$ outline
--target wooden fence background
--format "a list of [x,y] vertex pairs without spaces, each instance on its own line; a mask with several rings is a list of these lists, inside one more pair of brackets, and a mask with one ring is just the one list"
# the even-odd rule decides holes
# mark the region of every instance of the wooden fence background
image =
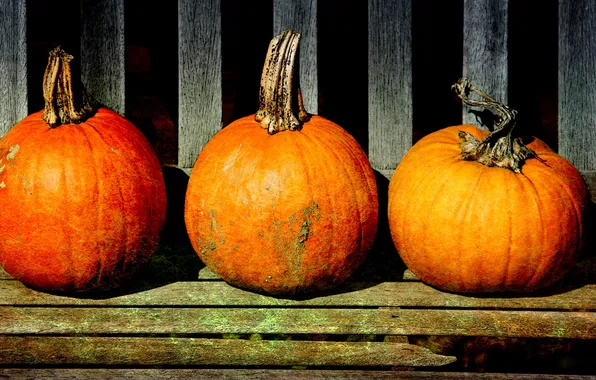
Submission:
[[[448,125],[476,121],[475,116],[462,108],[449,86],[463,75],[493,96],[519,110],[519,132],[539,136],[579,168],[596,196],[596,0],[415,0],[183,0],[155,3],[138,0],[0,0],[0,137],[18,121],[42,107],[41,82],[49,50],[59,44],[79,59],[83,83],[92,98],[132,120],[153,144],[163,165],[174,165],[188,173],[203,146],[215,133],[234,119],[256,111],[260,72],[270,38],[289,26],[303,34],[300,51],[300,80],[307,110],[335,120],[358,139],[378,174],[381,207],[386,207],[387,182],[405,152],[424,135]],[[364,269],[361,279],[380,283],[368,287],[305,301],[279,300],[231,288],[203,268],[188,243],[182,217],[186,174],[168,167],[164,174],[177,180],[168,184],[168,238],[174,242],[160,253],[162,258],[179,249],[179,267],[163,266],[148,290],[100,300],[63,297],[33,292],[0,271],[0,313],[6,323],[0,327],[1,366],[16,365],[16,373],[30,363],[58,366],[147,365],[146,357],[154,365],[290,365],[283,353],[305,352],[295,363],[329,363],[336,366],[357,357],[350,365],[384,365],[403,362],[402,352],[428,335],[499,337],[512,344],[516,338],[545,338],[586,339],[586,344],[574,342],[580,371],[591,371],[589,357],[594,341],[593,323],[594,295],[593,266],[571,275],[572,288],[545,296],[495,298],[471,297],[440,292],[421,283],[387,258],[397,259],[385,223],[380,223],[378,236],[385,236],[373,253],[383,264]],[[277,342],[275,353],[264,349],[266,343],[248,340],[187,338],[193,334],[245,333],[313,333],[326,334],[386,334],[390,340],[381,342]],[[328,323],[314,326],[308,317],[314,314],[328,318]],[[526,356],[514,352],[510,355],[523,367]],[[53,355],[57,343],[65,347],[57,357]],[[53,373],[54,368],[44,368],[35,374]],[[310,360],[308,356],[318,349],[319,355]],[[378,272],[397,270],[399,275]]]
[[[353,95],[343,95],[344,107],[329,114],[345,122],[367,152],[374,168],[389,177],[403,155],[421,135],[458,121],[473,122],[475,117],[466,111],[454,118],[453,109],[458,107],[447,86],[461,74],[502,101],[521,99],[525,90],[539,97],[541,88],[553,96],[538,105],[542,124],[552,122],[548,129],[528,129],[544,139],[579,168],[591,185],[595,182],[596,158],[596,5],[592,0],[546,0],[538,5],[530,1],[486,0],[464,0],[449,2],[422,0],[378,0],[358,1],[276,0],[247,5],[235,0],[178,0],[152,20],[129,14],[134,9],[153,6],[130,0],[94,0],[66,1],[51,6],[40,0],[0,0],[0,136],[24,116],[41,107],[41,75],[45,62],[45,56],[35,56],[34,35],[60,35],[52,41],[72,42],[81,52],[70,51],[80,57],[83,83],[93,98],[124,115],[133,116],[127,97],[133,90],[128,85],[127,48],[137,29],[152,30],[151,36],[173,36],[158,54],[177,69],[169,78],[175,105],[171,112],[177,132],[177,157],[162,162],[190,168],[204,145],[222,126],[225,110],[225,60],[231,56],[237,66],[246,65],[254,69],[251,75],[257,78],[269,39],[284,28],[291,27],[301,32],[300,79],[308,112],[326,115],[322,101],[331,105],[333,92],[323,89],[329,75],[343,76],[332,83],[345,83],[341,90],[354,88]],[[254,54],[246,57],[225,50],[235,48],[233,40],[254,46]],[[554,59],[534,60],[516,71],[512,64],[532,59],[526,51],[542,58],[546,46]],[[335,44],[343,49],[336,58],[329,52]],[[445,45],[455,48],[455,53],[444,57]],[[236,88],[237,93],[259,91],[255,88]],[[361,125],[350,125],[350,113]]]

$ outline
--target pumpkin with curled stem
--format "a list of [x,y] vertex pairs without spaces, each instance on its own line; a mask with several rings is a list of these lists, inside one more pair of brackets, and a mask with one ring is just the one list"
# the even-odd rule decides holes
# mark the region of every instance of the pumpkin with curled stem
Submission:
[[138,265],[147,260],[157,247],[166,209],[165,187],[160,165],[151,145],[136,127],[118,114],[105,108],[92,109],[79,82],[72,79],[70,62],[74,58],[58,48],[51,51],[44,79],[45,110],[30,115],[14,126],[0,141],[0,263],[9,274],[29,286],[45,291],[96,291],[115,287],[136,271]]
[[191,174],[186,195],[185,216],[186,226],[192,245],[204,263],[226,281],[236,286],[258,292],[286,296],[323,290],[339,284],[351,275],[364,259],[371,247],[376,233],[378,208],[375,178],[369,162],[356,140],[338,125],[322,117],[307,115],[303,108],[300,93],[292,87],[294,60],[300,34],[288,30],[273,39],[269,48],[261,83],[260,110],[255,114],[236,120],[214,136],[199,155]]
[[[573,266],[582,242],[584,210],[588,201],[588,191],[580,174],[573,165],[554,152],[543,142],[536,138],[526,145],[511,135],[515,120],[515,112],[492,99],[465,80],[461,80],[454,86],[465,104],[495,109],[501,115],[492,134],[471,125],[452,126],[429,134],[416,143],[403,158],[390,181],[389,194],[389,219],[391,234],[397,250],[407,266],[423,281],[441,289],[457,292],[498,292],[502,291],[529,292],[548,286],[558,280]],[[470,90],[479,93],[484,99],[480,101],[468,98]]]

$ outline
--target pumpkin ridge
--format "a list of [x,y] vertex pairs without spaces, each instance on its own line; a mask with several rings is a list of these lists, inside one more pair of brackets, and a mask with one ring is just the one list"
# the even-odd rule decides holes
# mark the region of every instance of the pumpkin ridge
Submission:
[[[508,185],[503,186],[506,195],[505,198],[507,202],[506,206],[508,221],[507,219],[508,227],[508,238],[506,246],[507,247],[507,251],[504,256],[506,258],[505,267],[505,271],[503,277],[503,281],[504,287],[507,287],[509,282],[508,277],[510,270],[512,252],[513,234],[513,215],[512,217],[513,209],[511,199],[511,193]],[[513,196],[518,195],[515,191]],[[506,179],[502,182],[506,183]]]
[[[334,222],[337,222],[337,215],[335,197],[330,194],[327,190],[326,193],[329,205],[330,204],[333,211],[333,218]],[[331,228],[329,234],[330,250],[335,253],[336,250],[336,239],[335,228]],[[300,132],[311,145],[318,145],[310,135],[304,129]],[[324,183],[330,183],[328,175],[330,171],[324,170],[319,173],[323,176]],[[335,179],[331,178],[332,182]],[[321,137],[317,135],[318,139]],[[313,167],[310,164],[309,167]]]
[[[567,199],[565,200],[560,192],[561,191],[556,191],[557,194],[564,203],[571,203],[573,207],[573,215],[576,222],[578,228],[577,235],[577,240],[575,246],[576,250],[575,254],[576,256],[581,247],[581,238],[583,235],[583,221],[581,207],[577,203],[571,193],[565,182],[561,181],[556,175],[550,175],[547,173],[547,178],[552,179],[564,190]],[[559,257],[555,267],[560,267],[560,263],[562,262],[565,257]],[[542,173],[546,170],[542,167],[538,166],[536,168]]]
[[[34,179],[33,184],[32,191],[36,191],[36,186],[39,187],[41,182],[39,179],[39,175],[42,173],[37,172],[36,169],[39,165],[43,155],[39,154],[34,155],[35,158],[34,165],[30,165],[25,171],[24,169],[24,174],[26,178],[30,178]],[[37,197],[30,198],[34,201],[33,205],[35,210],[40,210],[40,199]],[[8,144],[12,146],[12,143]],[[32,201],[28,199],[29,202]],[[37,148],[37,146],[34,147]]]
[[[68,230],[73,225],[70,221],[70,213],[67,212],[62,215],[65,221],[66,230],[64,234],[66,242],[66,254],[68,257],[69,263],[68,268],[79,268],[75,263],[76,261],[73,257],[72,237]],[[67,165],[71,163],[66,160],[62,160],[62,170],[60,174],[61,179],[62,191],[65,194],[69,194],[68,190],[67,171]],[[81,280],[73,270],[68,270],[67,272],[71,283],[74,284],[75,289],[80,286],[79,281]],[[61,146],[63,152],[66,152],[71,146],[69,139],[73,136],[67,133],[63,133],[62,136],[64,140]],[[62,197],[64,203],[63,208],[66,210],[70,210],[69,203],[69,197]],[[65,153],[61,153],[62,157],[64,157]]]
[[[541,246],[540,253],[545,249],[545,231],[542,212],[542,203],[538,195],[536,187],[532,181],[528,176],[523,176],[531,186],[533,198],[535,203],[537,207],[540,220],[541,232]],[[541,271],[541,269],[544,265],[545,260],[544,255],[540,254],[539,264],[535,268],[534,274],[530,278],[529,280],[524,283],[524,287],[528,286],[529,284],[533,283],[537,276]]]
[[[374,173],[371,181],[367,173],[367,166],[361,161],[357,157],[354,152],[354,147],[350,145],[355,145],[359,149],[362,154],[366,155],[362,148],[352,135],[339,126],[336,126],[336,129],[342,131],[344,136],[346,137],[346,140],[342,139],[338,142],[343,145],[346,151],[357,165],[360,170],[358,171],[361,175],[366,181],[369,192],[370,191],[374,190],[374,193],[377,193],[376,179],[374,179]],[[347,139],[351,139],[356,144],[352,144],[347,141]],[[325,133],[329,136],[329,133],[327,129],[325,129]]]
[[[352,200],[356,203],[356,211],[359,222],[358,226],[360,231],[358,241],[358,252],[361,252],[363,248],[362,246],[364,241],[364,230],[362,227],[364,222],[367,222],[363,218],[361,210],[362,206],[358,201],[358,197],[355,190],[354,182],[350,175],[342,164],[341,170],[344,175],[347,179],[350,186],[352,196]],[[324,149],[328,151],[340,162],[341,161],[332,146],[327,143],[324,139],[317,139],[320,143],[319,145],[324,147]],[[348,149],[348,155],[350,152]]]
[[[293,273],[292,277],[298,282],[298,288],[304,286],[305,278],[305,274],[300,269],[305,251],[309,232],[307,232],[303,242],[297,243],[295,251],[295,257],[292,264],[293,269]],[[313,190],[309,174],[310,166],[307,166],[304,151],[299,145],[296,138],[291,138],[290,140],[295,150],[293,156],[299,159],[304,170],[302,170],[306,177],[305,193],[307,194],[306,199],[310,199],[315,203],[315,194]],[[298,244],[302,244],[302,249],[298,249]],[[300,131],[296,132],[300,134]]]
[[[115,178],[116,186],[118,193],[120,201],[120,211],[123,215],[124,223],[120,223],[121,227],[120,231],[122,236],[123,236],[124,248],[122,257],[120,261],[122,262],[122,273],[126,273],[126,264],[129,258],[130,244],[128,235],[127,230],[128,221],[126,215],[123,211],[124,203],[124,198],[122,192],[122,188],[118,174],[112,177]],[[106,142],[104,137],[97,127],[87,121],[86,120],[86,124],[98,135],[99,139],[105,147],[109,150],[109,144]],[[116,166],[112,160],[106,160],[111,166],[113,172],[118,172]],[[118,263],[114,264],[115,269],[118,267]],[[98,178],[98,182],[101,182],[100,178]]]
[[[472,209],[471,206],[474,197],[469,196],[464,198],[464,201],[468,201],[465,204],[465,212],[463,212],[463,225],[468,225],[467,219],[469,218]],[[462,270],[461,261],[461,255],[457,255],[457,267],[461,269],[455,273],[459,274],[459,284],[462,284],[462,286],[465,286],[465,276]],[[487,171],[488,167],[484,166],[478,175],[478,177],[470,193],[473,194],[476,192],[483,176]],[[464,227],[459,229],[460,234],[459,239],[461,245],[464,233]]]
[[[153,217],[151,204],[148,193],[148,189],[144,181],[140,179],[142,172],[135,157],[130,157],[129,154],[133,151],[130,149],[120,149],[120,153],[122,160],[132,165],[134,169],[134,174],[138,179],[134,182],[140,186],[142,190],[136,197],[142,197],[145,205],[144,210],[146,212],[148,228],[145,226],[142,227],[152,231],[153,229]],[[134,254],[133,262],[138,260],[138,256],[139,250],[133,249],[128,252]],[[140,145],[138,141],[126,141],[126,145]],[[125,221],[125,236],[128,238],[126,230],[128,227],[128,221]],[[146,150],[142,149],[144,155],[143,159],[149,157]],[[128,255],[125,255],[125,263],[129,261]],[[122,189],[120,186],[120,194],[122,194]],[[146,257],[142,257],[141,260],[144,261]],[[145,247],[143,245],[141,249],[142,251]],[[109,131],[110,136],[113,131]],[[120,181],[117,185],[121,186]],[[123,208],[125,204],[123,199]],[[122,119],[120,120],[126,121],[126,119]],[[142,144],[143,148],[146,144]],[[156,195],[152,193],[151,196]]]
[[[430,170],[425,172],[425,174],[420,178],[415,186],[411,190],[410,195],[415,194],[419,194],[419,189],[423,187],[423,183],[426,187],[426,183],[429,178],[432,178],[432,174],[442,171],[444,166],[452,161],[452,158],[444,158],[446,159],[439,160],[435,166]],[[407,239],[406,236],[407,236],[406,231],[408,223],[404,222],[411,218],[412,209],[414,206],[414,202],[408,202],[407,206],[403,212],[397,214],[399,218],[399,215],[403,215],[400,220],[398,225],[402,226],[401,227],[401,236]],[[390,193],[392,192],[391,189],[398,189],[401,187],[394,187],[400,184],[398,182],[392,187],[390,182]],[[406,241],[405,245],[409,245]]]
[[[96,166],[97,162],[95,153],[89,137],[86,132],[84,127],[82,128],[75,128],[73,129],[79,131],[84,137],[86,144],[89,149],[89,153],[93,170],[95,181],[94,191],[98,196],[98,200],[100,192],[99,185],[99,179]],[[101,284],[101,280],[105,265],[105,252],[101,249],[98,253],[98,269],[96,286]],[[99,228],[99,222],[101,218],[102,211],[101,202],[97,201],[97,211],[94,218],[93,229],[96,230]],[[89,123],[84,123],[87,125]]]
[[[429,202],[419,208],[426,212],[422,213],[425,215],[431,215],[432,211],[435,207],[436,200],[442,192],[443,189],[449,181],[449,178],[443,177],[440,181],[439,185],[434,188],[434,194],[428,198]],[[430,217],[425,220],[425,222],[420,230],[422,237],[421,241],[427,241],[426,235],[432,231],[432,228],[428,228],[430,221]],[[424,245],[423,249],[425,257],[432,257],[434,253],[429,251],[428,247]]]
[[[334,127],[342,132],[346,139],[329,139],[327,145],[329,147],[329,141],[333,141],[333,143],[338,143],[343,146],[346,153],[352,160],[352,162],[355,162],[358,169],[356,173],[359,178],[356,178],[357,183],[363,180],[367,183],[368,194],[377,194],[375,198],[376,208],[373,212],[375,215],[376,225],[378,224],[378,191],[376,183],[376,179],[372,170],[369,171],[367,167],[364,162],[360,160],[356,154],[357,149],[362,155],[367,156],[357,141],[345,130],[333,122]],[[327,136],[328,137],[334,137],[326,128],[324,134],[319,134],[319,137]],[[364,236],[364,230],[361,222],[360,226],[362,233],[363,238]],[[366,210],[359,205],[359,211]],[[375,233],[372,235],[376,235],[376,226],[375,229]],[[361,243],[364,244],[364,237]],[[355,181],[351,181],[352,186]],[[361,216],[361,220],[366,221]]]
[[[210,205],[212,201],[216,198],[219,191],[226,181],[216,179],[221,175],[221,166],[225,165],[224,161],[217,164],[217,166],[212,163],[208,164],[211,169],[210,176],[202,180],[202,182],[207,181],[211,183],[216,183],[216,187],[211,192],[207,193],[201,193],[204,197],[205,205]],[[211,151],[219,151],[222,145],[226,143],[226,139],[219,140],[212,140],[207,144],[211,144],[208,149]],[[254,165],[254,169],[258,168],[261,161],[264,156],[264,151],[268,148],[262,148],[264,149],[259,149],[257,158],[256,159],[256,164]],[[247,128],[242,135],[236,137],[241,141],[246,141],[245,137],[251,134],[250,128]],[[220,271],[220,268],[215,267],[211,265],[210,267],[216,274],[221,275],[226,272]],[[186,223],[186,214],[189,218],[191,217],[190,213],[185,212],[185,225],[192,225],[192,223]],[[192,197],[187,194],[185,204],[186,209],[186,203]],[[241,186],[236,186],[237,194],[240,192]],[[239,278],[234,278],[229,280],[232,282],[237,282]],[[201,236],[201,232],[195,229],[195,234]],[[196,243],[196,238],[193,238],[192,241],[193,247]],[[201,260],[209,261],[209,257],[202,258],[201,256]],[[230,124],[225,128],[236,128]],[[189,189],[195,189],[191,185],[189,179]],[[219,142],[215,146],[211,143],[212,141]],[[228,176],[226,171],[225,177],[227,180]],[[197,168],[197,163],[195,163],[194,167]],[[251,256],[255,252],[250,252]],[[195,209],[195,207],[191,205],[192,208]],[[197,252],[199,249],[197,246]],[[199,155],[199,160],[201,157]]]

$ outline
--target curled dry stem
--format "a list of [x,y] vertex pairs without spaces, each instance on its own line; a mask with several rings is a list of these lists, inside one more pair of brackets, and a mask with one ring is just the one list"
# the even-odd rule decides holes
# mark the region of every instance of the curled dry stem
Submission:
[[[52,128],[65,124],[77,124],[87,119],[93,111],[86,94],[79,82],[73,83],[71,64],[73,57],[59,47],[57,47],[50,52],[47,66],[44,74],[43,85],[43,92],[45,103],[42,119]],[[78,87],[78,91],[74,90]]]
[[[516,124],[517,112],[506,105],[496,101],[465,78],[462,78],[452,86],[459,98],[468,106],[479,107],[496,112],[495,130],[481,141],[471,134],[464,131],[459,132],[461,153],[464,160],[475,161],[488,166],[495,166],[509,169],[516,173],[521,173],[521,169],[527,159],[534,158],[544,162],[533,150],[525,146],[521,139],[512,137],[512,132]],[[470,93],[476,93],[482,99],[473,99],[469,97]]]

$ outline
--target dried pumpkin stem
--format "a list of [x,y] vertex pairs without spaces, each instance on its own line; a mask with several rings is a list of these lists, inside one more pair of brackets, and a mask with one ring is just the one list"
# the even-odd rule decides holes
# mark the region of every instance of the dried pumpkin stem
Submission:
[[42,119],[52,128],[65,124],[78,124],[90,117],[93,110],[90,104],[86,94],[80,82],[73,83],[71,62],[74,58],[59,47],[57,47],[50,52],[47,66],[44,74],[43,85],[43,93],[45,101],[45,105]]
[[295,91],[293,85],[295,60],[301,35],[293,30],[288,29],[273,38],[269,46],[261,78],[259,98],[259,109],[255,116],[255,120],[272,135],[278,132],[288,130],[295,131],[302,129],[302,123],[309,119],[304,107],[301,92],[298,87]]
[[[544,162],[533,150],[525,146],[521,140],[512,136],[512,132],[516,124],[517,111],[512,109],[506,105],[498,102],[484,92],[473,85],[466,78],[462,78],[452,86],[459,98],[468,106],[479,107],[496,112],[495,130],[481,141],[471,134],[464,131],[459,132],[461,153],[464,160],[475,161],[488,166],[495,166],[509,169],[516,173],[521,173],[521,169],[527,159],[534,158]],[[478,94],[481,100],[469,98],[471,92]]]

